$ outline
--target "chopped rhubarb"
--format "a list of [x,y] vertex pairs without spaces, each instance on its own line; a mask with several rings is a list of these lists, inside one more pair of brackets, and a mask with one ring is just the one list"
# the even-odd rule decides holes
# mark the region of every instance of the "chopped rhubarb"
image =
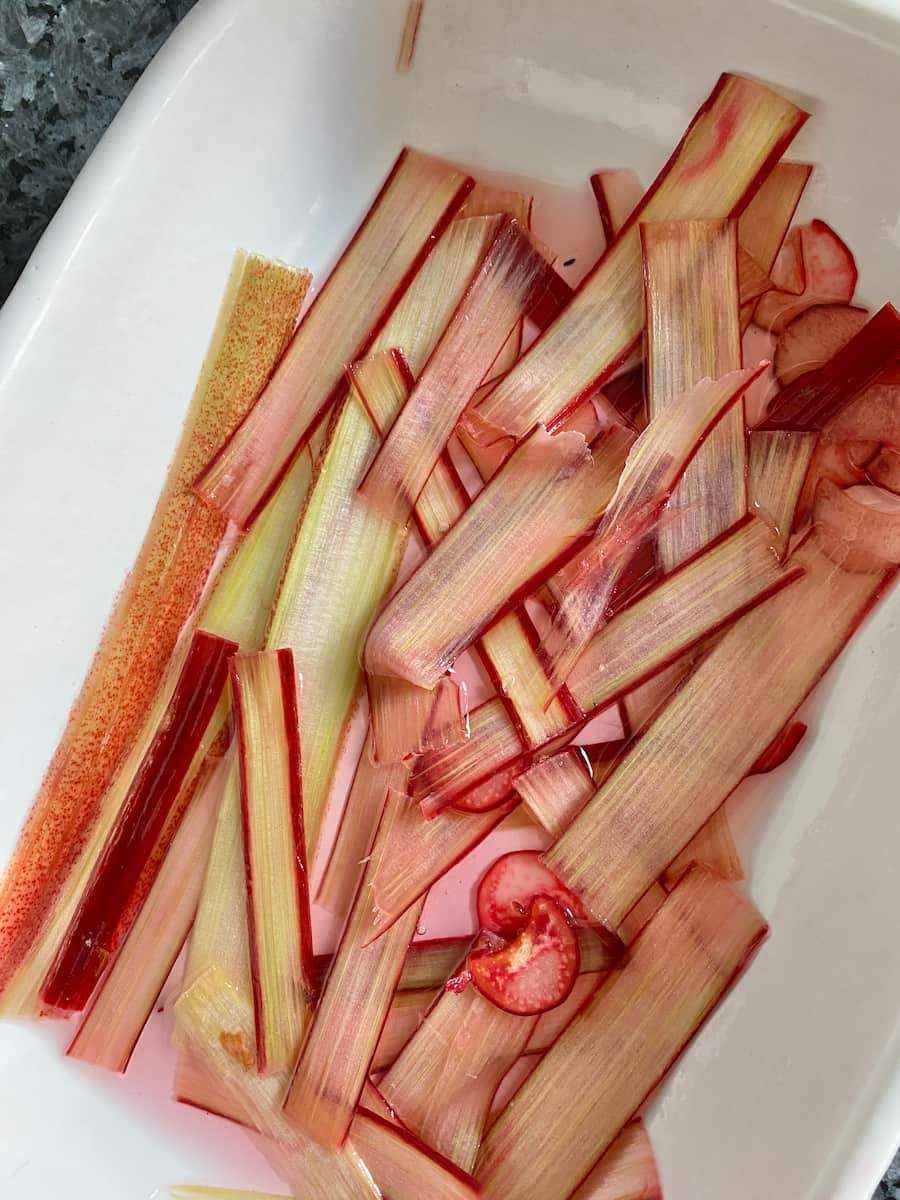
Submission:
[[564,1200],[588,1173],[714,1008],[766,934],[766,924],[748,901],[700,869],[693,869],[678,886],[632,948],[630,960],[610,978],[547,1053],[484,1139],[476,1170],[487,1200],[505,1200],[527,1178],[529,1200]]
[[196,482],[196,491],[214,507],[244,527],[252,523],[301,444],[344,388],[344,365],[365,353],[388,319],[405,289],[471,188],[473,180],[436,159],[404,149],[365,218],[305,316],[258,402]]
[[818,439],[816,434],[779,430],[753,430],[749,437],[748,489],[751,509],[760,515],[771,527],[773,547],[782,561],[786,557],[801,494],[816,448]]
[[618,928],[617,933],[626,947],[630,947],[648,923],[662,906],[666,899],[667,893],[663,886],[657,882],[653,882],[644,893],[630,909],[621,922]]
[[221,760],[207,760],[198,790],[175,837],[143,909],[116,956],[88,1008],[66,1054],[120,1072],[124,1071],[153,1007],[179,953],[193,921],[203,881],[203,871],[198,869],[208,858],[228,766]]
[[727,630],[629,751],[602,787],[546,855],[547,865],[579,896],[596,920],[614,929],[645,890],[656,879],[743,778],[836,657],[887,584],[889,573],[855,574],[838,570],[811,536],[789,557],[788,565],[804,567],[805,574],[789,588],[743,618]]
[[312,935],[304,831],[297,679],[292,651],[286,649],[237,656],[231,660],[230,676],[237,731],[247,883],[248,927],[256,1025],[257,1064],[261,1072],[282,1072],[292,1068],[310,1017],[312,984]]
[[532,900],[538,896],[550,898],[575,920],[583,920],[585,915],[579,900],[555,878],[542,862],[539,851],[522,850],[508,853],[495,860],[482,877],[477,890],[476,901],[479,924],[482,928],[506,937],[511,937],[525,925]]
[[139,765],[168,701],[176,676],[168,669],[182,627],[194,611],[213,570],[226,532],[226,522],[194,497],[189,487],[213,448],[221,444],[252,405],[287,342],[310,281],[309,274],[241,252],[236,256],[211,342],[174,457],[141,550],[111,614],[105,632],[0,886],[0,1002],[5,1012],[34,1013],[40,1006],[36,993],[76,904],[81,880],[91,869],[123,796],[110,792],[115,776],[130,762]]
[[[554,837],[559,836],[596,791],[589,761],[580,748],[567,748],[538,762],[517,777],[514,786],[525,808],[538,824]],[[483,914],[480,918],[482,924],[487,924]]]
[[706,378],[666,405],[651,421],[630,452],[615,493],[590,544],[575,554],[556,576],[553,587],[559,599],[551,632],[543,642],[551,674],[556,681],[567,680],[574,665],[603,621],[616,581],[630,558],[637,539],[652,526],[691,458],[712,426],[739,400],[743,391],[759,371],[748,370],[732,371],[715,381]]
[[500,769],[522,758],[522,745],[516,728],[500,698],[492,698],[473,710],[469,718],[470,735],[467,740],[439,751],[428,752],[420,758],[413,769],[410,782],[413,796],[418,800],[426,817],[435,816],[484,780],[489,779]]
[[528,1043],[537,1021],[503,1012],[471,987],[458,992],[444,989],[378,1086],[380,1091],[406,1127],[466,1172],[473,1169],[496,1087]]
[[508,1014],[533,1015],[548,1011],[564,1001],[571,992],[580,970],[579,945],[577,935],[566,912],[555,899],[539,894],[531,902],[526,912],[525,921],[509,943],[495,948],[475,949],[467,959],[467,971],[472,983],[482,995]]
[[[686,394],[704,378],[718,378],[741,367],[741,338],[736,223],[732,221],[693,221],[643,225],[641,231],[644,266],[647,337],[647,389],[651,422],[669,406],[684,405]],[[736,522],[747,508],[744,413],[742,404],[735,404],[721,416],[684,470],[670,502],[678,518],[659,529],[659,548],[664,569],[671,570]]]
[[608,244],[612,243],[642,199],[645,190],[636,172],[629,168],[602,170],[590,175],[590,182],[596,200],[604,235]]
[[[398,1056],[419,1028],[436,996],[437,986],[412,990],[398,990],[392,1001],[370,1065],[370,1070],[375,1073],[388,1070],[396,1060]],[[470,939],[466,939],[467,947]]]
[[771,273],[795,212],[813,169],[809,163],[779,162],[772,169],[739,217],[738,233],[740,245],[766,273]]
[[865,308],[833,303],[813,306],[791,321],[782,331],[777,340],[773,363],[776,376],[783,388],[802,375],[823,365],[850,341],[859,332],[869,319],[869,312]]
[[533,196],[514,190],[477,182],[461,208],[457,220],[471,217],[505,215],[513,217],[523,229],[530,229],[534,200]]
[[888,303],[874,315],[850,341],[820,368],[800,376],[773,399],[765,423],[765,428],[776,429],[820,430],[843,410],[872,383],[882,371],[900,356],[900,314]]
[[707,867],[722,879],[737,881],[744,880],[745,874],[724,808],[715,811],[698,832],[666,869],[662,876],[662,884],[670,892],[690,867],[698,864]]
[[818,539],[829,558],[845,570],[853,572],[869,572],[883,570],[900,562],[900,504],[896,497],[881,492],[882,500],[876,494],[869,503],[823,478],[816,489],[813,518]]
[[587,1177],[572,1195],[570,1200],[664,1200],[656,1159],[643,1121],[639,1118],[625,1127]]
[[396,678],[369,674],[367,684],[373,737],[372,754],[379,763],[393,763],[464,740],[468,732],[468,710],[465,685],[451,674],[443,676],[432,691]]
[[[851,302],[856,287],[858,274],[852,254],[835,232],[821,220],[815,220],[808,225],[799,227],[795,232],[798,238],[801,273],[796,278],[801,284],[800,294],[795,294],[794,275],[789,272],[787,278],[773,273],[776,288],[761,298],[755,311],[755,320],[763,327],[778,333],[794,318],[806,309],[818,304]],[[795,243],[789,238],[781,254],[790,253]]]
[[752,775],[768,773],[784,764],[792,755],[808,731],[808,727],[805,723],[797,721],[791,721],[779,732],[753,765],[749,773]]
[[394,1200],[422,1200],[426,1197],[439,1197],[443,1200],[479,1200],[481,1189],[476,1180],[401,1126],[363,1108],[354,1117],[348,1145],[362,1157],[382,1193]]
[[376,763],[371,755],[371,730],[362,749],[341,821],[318,892],[317,901],[343,920],[349,913],[373,843],[389,789],[402,790],[407,770],[398,764]]
[[338,949],[307,1034],[285,1102],[285,1112],[291,1122],[326,1146],[340,1146],[347,1135],[423,904],[412,902],[389,930],[374,940],[369,936],[377,925],[377,882],[392,849],[393,814],[400,809],[412,809],[421,825],[425,824],[406,796],[389,791],[382,819],[368,863]]
[[174,695],[85,888],[62,945],[41,988],[41,999],[46,1006],[66,1011],[81,1011],[87,1003],[117,942],[125,932],[130,902],[159,840],[165,836],[170,843],[175,831],[169,822],[186,779],[200,768],[197,755],[203,749],[201,741],[227,681],[228,660],[238,647],[232,642],[200,632],[194,635]]
[[626,225],[558,318],[475,410],[474,435],[490,441],[499,434],[520,438],[540,422],[553,428],[589,393],[612,375],[641,335],[644,319],[639,222],[727,217],[740,211],[803,124],[807,115],[786,99],[748,78],[724,74],[695,118],[679,146]]
[[[581,537],[597,508],[597,492],[615,482],[606,458],[598,472],[582,436],[573,432],[550,435],[539,427],[516,451],[381,612],[366,643],[365,664],[370,672],[401,677],[422,687],[432,687],[498,612],[530,587],[548,565]],[[452,598],[452,603],[434,604],[437,594]]]

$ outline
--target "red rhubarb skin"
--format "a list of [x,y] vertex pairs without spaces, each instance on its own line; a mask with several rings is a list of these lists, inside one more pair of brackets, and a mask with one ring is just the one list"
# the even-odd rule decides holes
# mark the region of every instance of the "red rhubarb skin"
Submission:
[[121,921],[158,842],[167,830],[174,835],[169,819],[181,793],[191,765],[227,680],[228,659],[238,647],[232,642],[201,632],[195,635],[171,703],[151,747],[141,765],[116,824],[93,871],[55,961],[41,989],[41,998],[47,1006],[67,1011],[82,1011],[108,962],[112,937],[121,931]]
[[223,336],[213,340],[195,395],[194,406],[138,558],[115,605],[99,647],[23,829],[0,888],[0,994],[29,955],[86,844],[102,807],[103,797],[146,720],[161,687],[180,631],[199,601],[225,534],[226,520],[199,501],[190,491],[194,478],[248,412],[287,343],[309,283],[309,275],[254,258],[245,274],[227,318]]

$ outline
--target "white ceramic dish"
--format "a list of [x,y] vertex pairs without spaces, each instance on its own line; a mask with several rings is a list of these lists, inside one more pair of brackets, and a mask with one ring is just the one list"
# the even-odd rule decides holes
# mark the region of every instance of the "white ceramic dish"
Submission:
[[[817,0],[816,9],[789,2],[554,0],[427,0],[413,73],[401,78],[392,72],[404,0],[202,0],[138,85],[50,227],[0,319],[0,505],[3,527],[0,858],[5,860],[96,644],[106,612],[140,541],[201,359],[232,250],[241,245],[322,271],[327,268],[403,141],[468,162],[574,185],[600,165],[635,165],[648,181],[722,68],[744,70],[795,90],[815,108],[815,118],[793,149],[822,163],[805,205],[835,223],[858,252],[865,300],[875,304],[900,292],[900,164],[894,151],[900,14]],[[772,925],[772,936],[749,975],[693,1046],[654,1104],[651,1128],[670,1200],[867,1200],[900,1135],[900,960],[894,879],[898,844],[900,593],[893,594],[871,619],[811,705],[814,734],[776,778],[745,788],[735,812],[756,899]],[[166,1100],[170,1068],[163,1021],[153,1020],[124,1079],[109,1079],[58,1057],[63,1031],[0,1025],[0,1194],[7,1200],[143,1200],[174,1180],[278,1187],[237,1130]]]

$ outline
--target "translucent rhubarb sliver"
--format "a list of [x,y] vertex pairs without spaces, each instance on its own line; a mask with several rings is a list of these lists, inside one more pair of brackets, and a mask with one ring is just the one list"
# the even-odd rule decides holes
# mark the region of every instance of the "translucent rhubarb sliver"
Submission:
[[202,867],[209,855],[227,768],[221,759],[205,763],[204,777],[178,831],[139,916],[113,961],[67,1050],[68,1055],[114,1071],[123,1072],[185,940],[195,915],[203,879]]
[[749,613],[724,634],[629,751],[605,784],[546,855],[547,864],[582,900],[598,921],[612,929],[740,782],[832,662],[887,584],[891,574],[856,575],[835,568],[812,536],[787,560],[791,566],[803,566],[806,575],[756,610]]
[[260,1146],[275,1171],[288,1183],[291,1193],[315,1200],[383,1200],[382,1193],[357,1151],[349,1144],[340,1149],[325,1148],[293,1127],[283,1114],[281,1106],[287,1082],[285,1074],[261,1075],[254,1069],[251,1056],[254,1038],[254,1018],[251,1006],[218,967],[209,968],[182,994],[175,1006],[175,1044],[215,1081],[215,1090],[227,1098],[228,1113],[264,1136]]
[[644,196],[644,188],[637,173],[631,167],[599,171],[591,174],[590,182],[596,200],[602,226],[608,244],[614,240]]
[[618,612],[590,643],[569,676],[569,690],[584,713],[594,712],[609,703],[740,615],[792,584],[802,572],[793,564],[782,568],[772,548],[772,531],[764,520],[745,517],[733,530],[655,585],[630,605]]
[[36,980],[14,977],[34,950],[49,959],[56,946],[42,947],[41,939],[57,908],[73,904],[69,879],[82,865],[91,832],[100,821],[111,822],[117,810],[105,797],[115,775],[144,729],[151,734],[165,701],[158,698],[179,633],[201,597],[225,536],[226,522],[191,495],[191,483],[214,447],[222,443],[253,403],[288,340],[310,280],[309,274],[241,252],[236,256],[205,361],[165,483],[139,555],[112,612],[104,634],[0,886],[0,990],[6,1011],[34,1011]]
[[595,997],[552,1047],[486,1135],[475,1171],[483,1186],[485,1200],[507,1200],[523,1178],[528,1180],[529,1200],[566,1200],[663,1076],[744,967],[766,932],[765,922],[746,899],[699,868],[687,875],[632,947],[630,960],[600,988]]
[[423,369],[360,486],[360,492],[375,509],[399,523],[405,522],[466,406],[518,321],[533,307],[534,299],[546,286],[548,266],[514,219],[505,220],[471,280],[457,309]]
[[748,486],[750,505],[772,528],[774,547],[782,561],[786,555],[800,495],[818,439],[817,435],[783,430],[774,431],[753,430],[749,437]]
[[516,778],[514,787],[528,813],[543,828],[554,837],[559,836],[596,791],[592,776],[590,765],[583,751],[578,748],[567,748],[538,762]]
[[703,379],[680,396],[672,398],[652,419],[630,451],[617,487],[594,537],[554,577],[554,592],[558,599],[552,627],[543,643],[549,673],[555,681],[565,681],[593,635],[604,622],[615,585],[645,533],[651,529],[665,503],[709,431],[738,402],[746,386],[759,374],[762,368],[731,371],[717,380]]
[[388,1070],[420,1026],[435,999],[437,987],[429,987],[424,989],[398,990],[392,1002],[373,1057],[370,1070],[375,1073]]
[[421,824],[425,824],[405,795],[389,791],[379,831],[336,955],[301,1052],[284,1106],[288,1119],[324,1145],[340,1146],[347,1134],[421,911],[422,903],[412,903],[390,930],[372,942],[372,933],[380,928],[377,892],[379,873],[390,868],[395,813],[412,811]]
[[481,216],[507,215],[513,217],[523,229],[530,229],[534,201],[533,196],[511,189],[477,182],[460,210],[458,219]]
[[643,1121],[637,1118],[626,1126],[583,1182],[569,1200],[663,1200],[663,1194],[654,1152]]
[[411,69],[425,0],[409,0],[397,55],[396,64],[397,73],[406,73]]
[[[115,938],[123,933],[121,923],[144,869],[165,830],[188,774],[196,772],[195,759],[202,745],[202,737],[219,700],[227,678],[228,658],[238,649],[234,643],[200,632],[195,634],[171,702],[83,892],[65,938],[41,989],[41,998],[48,1007],[79,1012],[87,1002],[104,969]],[[168,828],[169,841],[176,830]]]
[[552,437],[540,426],[515,452],[384,609],[372,629],[366,647],[366,668],[375,673],[398,676],[424,687],[432,687],[503,606],[529,589],[544,570],[582,535],[598,508],[598,493],[615,487],[606,458],[597,469],[581,434],[563,432]]
[[768,773],[784,764],[792,755],[808,731],[808,727],[804,722],[792,721],[786,725],[776,736],[755,762],[750,771],[751,775]]
[[689,650],[667,667],[630,691],[622,698],[621,709],[626,736],[631,737],[642,731],[647,724],[655,717],[693,668],[695,664],[696,652]]
[[468,1173],[473,1169],[493,1096],[498,1084],[526,1046],[538,1018],[516,1016],[501,1011],[470,986],[461,991],[443,990],[415,1033],[378,1086],[400,1119],[412,1132]]
[[303,440],[344,389],[344,364],[364,354],[388,318],[402,293],[471,188],[473,181],[440,161],[410,150],[403,151],[365,218],[306,315],[256,405],[196,482],[197,493],[244,528],[255,519]]
[[659,882],[653,882],[644,893],[630,909],[621,922],[616,932],[626,947],[630,947],[647,924],[663,905],[667,897],[667,892]]
[[406,768],[394,763],[376,763],[372,758],[371,729],[362,748],[341,821],[316,898],[319,903],[333,912],[343,921],[349,913],[373,843],[389,789],[403,790],[406,778]]
[[298,695],[293,653],[286,649],[235,656],[230,663],[230,679],[236,722],[247,893],[248,928],[256,1026],[257,1066],[264,1073],[284,1072],[292,1068],[311,1015],[312,971],[312,934],[304,832]]
[[[641,226],[644,269],[647,336],[647,391],[651,421],[672,404],[680,404],[685,393],[705,378],[718,378],[742,366],[737,259],[737,229],[734,221],[692,221]],[[747,509],[744,405],[736,404],[719,419],[686,467],[670,501],[679,516],[659,531],[658,542],[663,568],[669,571],[731,526]]]
[[626,225],[555,322],[476,409],[482,438],[488,429],[520,439],[540,421],[553,427],[592,389],[601,385],[617,368],[641,334],[644,321],[639,222],[696,218],[725,218],[739,211],[769,173],[808,115],[764,86],[741,76],[723,75],[698,113],[675,152]]
[[707,867],[722,879],[737,881],[744,880],[745,874],[724,808],[720,808],[713,813],[697,833],[666,869],[662,876],[662,884],[670,892],[690,867],[697,864]]
[[738,228],[739,243],[765,272],[770,273],[813,169],[809,163],[780,162],[775,164],[740,216]]
[[770,405],[763,427],[770,429],[820,430],[874,381],[880,373],[900,356],[900,315],[892,305],[887,304],[877,312],[849,342],[822,367],[801,376],[777,394]]
[[478,1200],[482,1193],[477,1181],[401,1126],[365,1109],[360,1109],[353,1121],[349,1144],[363,1159],[382,1192],[393,1200],[422,1200],[426,1197],[439,1197],[443,1200]]
[[448,871],[508,815],[518,802],[514,799],[483,813],[458,812],[450,808],[426,822],[417,806],[404,797],[394,797],[387,807],[382,825],[384,853],[370,864],[370,939],[382,940],[384,930],[389,930],[403,913],[403,929],[408,921],[408,911],[418,912],[418,901],[435,881]]

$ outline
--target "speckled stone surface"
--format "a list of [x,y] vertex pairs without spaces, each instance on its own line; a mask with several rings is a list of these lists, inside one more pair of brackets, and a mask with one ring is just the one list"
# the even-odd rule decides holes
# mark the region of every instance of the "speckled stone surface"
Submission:
[[[194,0],[0,0],[0,302],[5,299],[46,225],[93,148],[138,77],[180,19],[193,7]],[[900,1154],[872,1199],[900,1200]]]

